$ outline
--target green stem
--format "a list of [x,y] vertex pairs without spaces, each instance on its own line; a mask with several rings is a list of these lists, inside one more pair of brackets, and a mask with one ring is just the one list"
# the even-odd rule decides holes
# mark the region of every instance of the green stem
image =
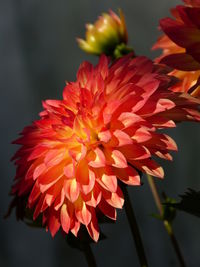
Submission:
[[97,267],[97,266],[94,255],[91,248],[89,243],[84,243],[82,246],[82,250],[84,253],[86,261],[87,261],[88,267]]
[[[178,259],[181,267],[186,267],[186,265],[183,256],[181,252],[176,238],[174,234],[172,226],[170,222],[166,220],[163,220],[163,223],[166,230],[170,238],[172,244],[176,253]],[[147,178],[149,183],[150,189],[151,189],[154,200],[159,212],[162,219],[163,213],[163,208],[158,191],[153,178],[149,175],[147,175]]]
[[124,193],[125,205],[124,203],[126,213],[131,230],[134,240],[137,252],[141,267],[147,267],[148,265],[145,253],[144,248],[141,237],[139,229],[134,212],[130,199],[128,193],[126,186],[122,185],[123,195]]

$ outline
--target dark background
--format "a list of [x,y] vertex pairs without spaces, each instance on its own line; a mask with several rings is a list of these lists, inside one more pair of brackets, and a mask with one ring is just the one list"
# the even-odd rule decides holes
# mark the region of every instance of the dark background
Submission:
[[[85,59],[97,62],[94,57],[85,55],[78,47],[75,40],[77,36],[84,37],[84,23],[89,22],[94,22],[99,15],[110,8],[117,12],[118,6],[122,8],[126,17],[130,43],[138,54],[143,54],[152,58],[157,54],[151,52],[150,48],[155,41],[159,34],[157,30],[158,20],[169,14],[169,7],[181,2],[170,0],[122,0],[102,1],[86,0],[47,0],[0,0],[0,69],[1,101],[0,105],[1,113],[1,156],[0,233],[0,266],[6,267],[25,266],[33,267],[37,266],[50,267],[87,267],[86,262],[82,253],[71,248],[66,244],[60,233],[53,239],[43,230],[30,228],[21,222],[17,223],[14,214],[7,220],[2,219],[10,201],[8,194],[10,189],[15,171],[13,164],[9,161],[17,147],[10,144],[25,125],[38,118],[37,114],[41,109],[41,103],[42,99],[61,98],[65,80],[75,80],[75,75],[79,65]],[[200,168],[199,164],[200,132],[200,126],[194,123],[179,125],[171,131],[171,135],[177,142],[179,149],[179,153],[175,154],[173,162],[163,162],[166,174],[164,181],[156,180],[160,190],[164,190],[170,197],[175,197],[189,187],[200,190]],[[129,188],[132,202],[135,208],[150,266],[157,267],[178,266],[177,260],[166,233],[161,222],[149,216],[156,210],[145,176],[143,187]],[[114,266],[139,267],[138,261],[129,227],[123,210],[118,212],[118,218],[116,224],[103,225],[102,228],[108,239],[91,246],[100,267]],[[191,267],[200,267],[200,219],[180,212],[174,223],[174,229],[187,263]]]

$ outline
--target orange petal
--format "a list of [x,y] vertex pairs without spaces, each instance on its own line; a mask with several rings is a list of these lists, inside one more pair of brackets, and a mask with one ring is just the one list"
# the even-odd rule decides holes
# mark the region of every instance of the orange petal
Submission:
[[60,212],[60,218],[62,229],[67,233],[69,232],[70,226],[70,219],[69,214],[67,209],[67,205],[65,204],[63,204]]
[[120,147],[121,146],[132,144],[133,142],[129,135],[124,132],[120,130],[115,130],[113,133],[113,135],[117,138],[118,142],[118,146]]
[[95,168],[104,167],[105,165],[105,157],[103,152],[100,148],[96,148],[94,151],[96,155],[96,157],[94,161],[90,161],[88,165]]
[[66,153],[66,150],[62,149],[51,149],[46,155],[44,160],[44,164],[45,163],[47,167],[51,167],[56,165],[60,163],[63,160]]
[[49,216],[48,227],[51,233],[52,237],[56,236],[55,235],[58,231],[60,227],[59,216],[58,212],[53,211],[53,209],[52,209]]
[[135,161],[129,162],[138,169],[146,173],[159,178],[163,178],[164,176],[164,171],[162,167],[157,163],[154,160],[150,159],[146,159],[139,161]]
[[78,221],[87,226],[90,222],[92,217],[90,209],[85,203],[85,202],[79,200],[78,199],[76,204],[75,202],[75,214]]
[[78,232],[80,228],[80,222],[75,219],[74,218],[71,228],[71,232],[77,237]]
[[90,222],[86,227],[87,227],[88,232],[93,240],[96,242],[98,241],[99,237],[99,228],[95,212],[92,208],[92,218]]
[[126,156],[127,160],[132,158],[133,159],[141,160],[147,158],[151,157],[151,155],[147,148],[146,147],[139,144],[134,144],[130,145],[127,145],[120,148],[119,149],[122,154]]
[[46,169],[47,171],[47,168],[45,164],[43,163],[39,165],[35,168],[35,169],[33,173],[33,180],[36,180],[41,174],[45,172]]
[[80,184],[81,191],[85,194],[87,194],[92,191],[95,184],[95,175],[93,171],[89,170],[88,183],[89,184]]
[[75,167],[73,163],[72,163],[68,164],[68,165],[64,167],[64,172],[65,176],[69,178],[73,178],[75,175]]
[[27,161],[33,160],[44,155],[48,150],[48,147],[46,146],[39,145],[35,147],[35,148],[28,158]]
[[118,150],[113,150],[111,156],[114,161],[115,162],[111,165],[118,168],[125,168],[127,167],[127,163],[126,159],[122,153]]
[[96,185],[93,190],[90,193],[86,195],[82,195],[82,197],[85,202],[88,206],[96,207],[99,203],[101,199],[102,193],[98,188]]
[[65,196],[65,192],[63,187],[61,191],[59,194],[56,199],[54,203],[54,209],[57,210],[61,207],[64,201]]
[[110,131],[108,129],[107,131],[103,131],[98,133],[98,137],[101,142],[105,142],[105,143],[109,142],[112,136],[111,135]]
[[44,196],[40,196],[38,203],[36,205],[33,216],[33,220],[35,220],[39,215],[41,211],[44,200]]
[[94,172],[89,169],[87,164],[86,160],[82,160],[82,161],[78,163],[76,173],[76,178],[80,185],[80,187],[81,191],[85,194],[87,194],[93,189],[95,182],[95,176]]
[[123,123],[124,127],[127,128],[136,123],[142,121],[144,121],[144,119],[143,119],[139,116],[133,113],[129,112],[125,112],[121,113],[121,114],[118,119],[119,120]]
[[111,175],[103,174],[101,178],[97,179],[97,181],[102,187],[111,192],[116,192],[117,188],[117,179],[115,175]]
[[44,192],[54,184],[61,178],[63,177],[63,169],[64,165],[63,164],[59,164],[58,166],[51,167],[46,173],[38,177],[38,184],[39,182],[41,192]]
[[31,207],[39,196],[41,192],[40,193],[40,189],[39,186],[38,181],[36,181],[33,187],[29,197],[28,200],[29,207]]
[[113,193],[111,193],[107,191],[103,191],[103,196],[107,202],[107,203],[116,208],[122,209],[121,208],[123,207],[124,201],[123,194],[121,190],[118,185],[117,190],[117,191]]
[[113,220],[116,220],[116,209],[111,206],[102,198],[98,206],[102,213],[109,218]]
[[141,184],[140,179],[140,177],[137,171],[133,168],[129,166],[127,168],[123,169],[117,169],[119,168],[114,169],[116,176],[123,182],[129,185],[131,185],[136,186]]
[[66,197],[73,203],[77,200],[80,192],[79,185],[76,180],[75,178],[73,179],[65,180],[64,183],[64,189]]

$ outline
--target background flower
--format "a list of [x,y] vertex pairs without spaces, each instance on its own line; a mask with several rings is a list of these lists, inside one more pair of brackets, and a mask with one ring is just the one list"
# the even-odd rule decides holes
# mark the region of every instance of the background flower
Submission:
[[[198,51],[200,46],[200,31],[199,24],[200,10],[200,6],[198,1],[185,1],[187,6],[178,6],[175,8],[171,9],[171,13],[174,18],[167,18],[161,19],[160,24],[161,29],[164,31],[165,35],[161,36],[153,47],[154,50],[159,48],[163,50],[162,55],[155,60],[176,69],[170,73],[180,79],[180,83],[177,84],[173,89],[174,91],[190,92],[194,96],[200,96],[200,88],[198,79],[200,75],[200,60]],[[194,86],[194,87],[189,91],[189,89]]]
[[108,13],[103,13],[94,24],[86,24],[86,40],[78,38],[77,40],[80,48],[86,52],[93,54],[100,55],[103,53],[108,55],[112,55],[117,47],[117,46],[126,44],[128,40],[128,36],[125,21],[124,16],[121,10],[119,10],[120,16],[117,16],[111,9]]

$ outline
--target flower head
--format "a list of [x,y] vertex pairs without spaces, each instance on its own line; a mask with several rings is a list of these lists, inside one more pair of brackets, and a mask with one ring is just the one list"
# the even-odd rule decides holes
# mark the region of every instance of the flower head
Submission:
[[87,28],[86,35],[86,40],[81,39],[77,38],[80,48],[86,52],[93,54],[99,55],[103,53],[108,55],[113,54],[113,53],[115,49],[118,45],[126,44],[128,39],[125,21],[124,16],[121,10],[120,11],[120,16],[117,16],[112,10],[108,13],[103,13],[94,24],[87,24],[86,27]]
[[160,26],[165,34],[159,38],[157,42],[153,47],[154,50],[159,48],[163,50],[161,57],[157,58],[157,62],[163,63],[175,69],[170,73],[181,80],[171,89],[175,91],[190,92],[193,96],[200,97],[200,83],[199,79],[200,75],[200,58],[199,54],[200,44],[200,1],[196,0],[184,0],[186,6],[178,6],[170,11],[174,19],[169,18],[165,18],[160,21]]
[[63,100],[47,100],[43,102],[44,109],[40,114],[40,119],[22,130],[21,137],[14,142],[22,146],[13,157],[17,166],[15,182],[11,193],[18,198],[27,197],[27,208],[34,210],[33,219],[37,218],[40,213],[43,218],[43,223],[53,236],[61,228],[66,234],[70,231],[76,236],[81,224],[85,225],[92,238],[97,242],[99,235],[98,220],[97,215],[99,211],[111,219],[116,219],[116,208],[122,208],[124,200],[122,192],[119,185],[119,181],[129,185],[140,185],[139,171],[163,178],[163,168],[151,158],[155,156],[171,160],[169,152],[177,149],[174,141],[167,135],[156,131],[160,129],[175,127],[175,121],[190,120],[200,120],[200,115],[196,109],[200,102],[189,95],[171,92],[168,88],[172,82],[172,77],[166,75],[163,70],[144,57],[132,58],[128,56],[122,58],[109,67],[108,58],[103,55],[95,68],[88,62],[83,63],[79,69],[76,82],[68,83],[63,91]]
[[186,4],[185,5],[193,7],[200,7],[200,0],[184,0],[182,1]]

